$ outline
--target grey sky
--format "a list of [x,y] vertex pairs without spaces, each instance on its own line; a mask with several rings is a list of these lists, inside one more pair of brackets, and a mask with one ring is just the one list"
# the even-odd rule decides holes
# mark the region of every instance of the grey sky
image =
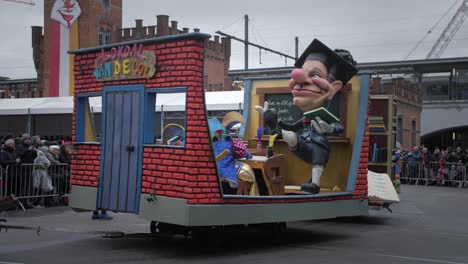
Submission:
[[[243,38],[244,32],[243,15],[248,14],[251,21],[249,35],[250,41],[294,56],[294,37],[299,36],[299,53],[316,37],[332,48],[344,48],[350,50],[357,62],[370,62],[425,58],[433,45],[460,5],[463,0],[354,0],[332,0],[324,1],[302,0],[243,0],[231,1],[209,0],[172,0],[168,1],[152,0],[123,0],[123,27],[133,27],[136,19],[144,19],[144,25],[155,25],[157,14],[167,14],[171,19],[179,22],[179,27],[200,28],[201,32],[213,35],[218,30]],[[2,39],[0,46],[0,75],[12,78],[36,78],[32,60],[31,25],[43,26],[43,0],[34,0],[35,6],[0,1],[0,20]],[[441,57],[468,57],[468,21],[465,21]],[[285,60],[278,55],[262,52],[260,65],[259,49],[250,47],[249,68],[285,66]],[[234,41],[231,60],[231,69],[240,69],[244,66],[243,44]],[[453,7],[410,57],[406,58],[411,49],[425,36],[427,32],[453,4]],[[289,59],[286,64],[290,66],[294,63]]]

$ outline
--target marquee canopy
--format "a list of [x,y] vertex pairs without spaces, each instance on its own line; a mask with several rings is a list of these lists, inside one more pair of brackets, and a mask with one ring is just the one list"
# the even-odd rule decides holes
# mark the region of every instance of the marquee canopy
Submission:
[[[40,114],[71,114],[73,111],[73,96],[55,97],[33,98],[22,98],[0,99],[0,115],[17,115]],[[243,108],[244,91],[218,91],[216,92],[206,92],[205,94],[207,109],[209,111],[238,110]],[[156,101],[156,111],[170,111],[182,111],[185,109],[186,93],[158,93]],[[100,96],[90,98],[90,103],[93,112],[98,113],[102,112],[102,98]]]

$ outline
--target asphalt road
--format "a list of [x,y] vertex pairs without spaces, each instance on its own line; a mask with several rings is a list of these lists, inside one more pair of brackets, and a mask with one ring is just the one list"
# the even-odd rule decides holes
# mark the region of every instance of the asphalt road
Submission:
[[392,206],[393,213],[383,210],[370,212],[369,217],[348,218],[323,221],[314,221],[289,223],[287,232],[279,238],[273,237],[271,232],[259,229],[250,229],[239,231],[228,231],[202,239],[178,237],[166,242],[150,237],[104,238],[92,232],[96,230],[120,230],[131,233],[139,233],[148,232],[148,223],[131,215],[117,214],[113,220],[91,220],[89,213],[76,213],[65,207],[29,210],[25,213],[10,211],[0,216],[8,219],[10,225],[40,226],[53,231],[41,231],[39,237],[34,231],[12,229],[0,232],[0,263],[184,263],[347,263],[468,263],[468,189],[460,189],[445,187],[428,187],[403,185],[400,197],[402,203]]

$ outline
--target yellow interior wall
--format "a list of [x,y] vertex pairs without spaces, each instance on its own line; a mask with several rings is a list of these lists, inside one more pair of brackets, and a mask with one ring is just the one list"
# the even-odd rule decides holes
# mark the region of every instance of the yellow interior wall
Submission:
[[[337,185],[342,190],[346,189],[347,180],[351,158],[357,120],[357,113],[360,83],[360,79],[357,75],[350,82],[352,85],[352,90],[348,92],[346,137],[350,138],[350,143],[330,143],[330,158],[321,180],[321,188],[326,189],[330,189]],[[249,141],[249,147],[255,148],[256,142],[256,132],[259,125],[260,114],[254,108],[255,105],[262,105],[259,101],[259,97],[256,92],[257,88],[267,87],[271,88],[276,87],[287,87],[289,79],[280,79],[276,80],[252,80],[252,88],[250,93],[251,105],[249,106],[250,112],[246,128],[245,139]],[[310,178],[312,166],[306,163],[289,151],[286,143],[280,140],[275,142],[274,151],[286,155],[286,162],[287,170],[286,185],[300,185]],[[269,143],[264,140],[263,148]]]
[[[69,32],[69,38],[70,36],[69,43],[69,50],[75,50],[79,49],[78,32],[78,23],[73,23]],[[73,96],[74,94],[74,60],[75,56],[74,54],[70,54],[69,73],[69,96]]]
[[95,142],[96,140],[96,136],[94,131],[92,122],[91,115],[89,100],[86,100],[86,105],[85,124],[85,142]]

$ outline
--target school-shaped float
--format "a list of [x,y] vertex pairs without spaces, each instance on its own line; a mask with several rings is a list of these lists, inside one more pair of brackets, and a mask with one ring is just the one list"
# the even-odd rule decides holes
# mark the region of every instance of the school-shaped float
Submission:
[[[269,139],[267,135],[257,138],[257,129],[264,125],[261,116],[254,109],[254,105],[262,105],[266,101],[278,111],[280,120],[291,121],[303,114],[292,108],[290,91],[288,84],[289,76],[244,79],[244,105],[241,113],[246,121],[240,132],[254,158],[244,161],[253,167],[260,194],[252,196],[245,192],[245,183],[239,183],[239,193],[227,195],[222,193],[211,136],[209,131],[204,86],[204,44],[211,36],[200,33],[189,33],[178,35],[120,43],[92,48],[70,51],[74,56],[75,107],[73,117],[73,137],[75,152],[72,164],[70,206],[77,210],[107,209],[116,212],[133,213],[152,222],[152,232],[162,232],[175,227],[199,227],[284,222],[364,215],[368,214],[367,187],[368,147],[367,116],[370,73],[358,73],[335,97],[330,108],[341,120],[345,128],[343,133],[330,138],[330,159],[323,175],[320,194],[312,195],[294,191],[293,186],[298,186],[306,180],[310,172],[310,166],[292,154],[283,140],[276,140],[273,146],[273,156],[267,158],[265,149]],[[167,95],[185,93],[185,107],[168,121],[155,106],[159,94]],[[102,120],[98,132],[90,115],[90,100],[102,96]]]

